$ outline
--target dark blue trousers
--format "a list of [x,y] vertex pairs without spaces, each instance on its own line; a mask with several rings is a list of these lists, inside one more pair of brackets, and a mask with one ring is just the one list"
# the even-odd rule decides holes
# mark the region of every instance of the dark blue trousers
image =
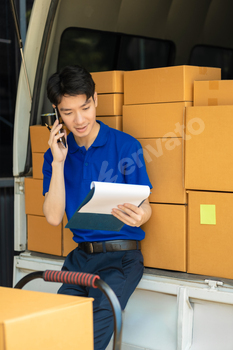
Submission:
[[[143,272],[143,257],[140,250],[135,250],[112,252],[89,254],[86,253],[79,248],[75,248],[67,257],[62,268],[63,271],[69,271],[84,272],[99,275],[101,279],[105,281],[113,290],[118,298],[122,308],[124,309],[130,296],[133,292],[141,279]],[[114,328],[114,320],[111,307],[107,298],[99,289],[83,287],[83,286],[63,284],[58,291],[59,294],[64,294],[88,297],[94,298],[93,306],[94,318],[94,350],[105,350],[111,338]]]

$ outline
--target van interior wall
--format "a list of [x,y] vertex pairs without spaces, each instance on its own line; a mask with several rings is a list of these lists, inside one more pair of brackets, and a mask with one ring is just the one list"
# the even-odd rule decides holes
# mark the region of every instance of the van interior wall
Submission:
[[[187,0],[116,0],[112,1],[106,0],[91,0],[85,1],[67,0],[61,1],[57,16],[57,24],[51,50],[51,55],[46,73],[48,77],[57,70],[59,47],[61,36],[65,29],[71,27],[75,27],[122,33],[166,40],[171,40],[175,45],[176,51],[174,65],[190,64],[190,55],[193,48],[197,45],[205,45],[233,49],[233,24],[232,20],[233,4],[232,0]],[[45,97],[43,104],[43,113],[51,111],[51,106]],[[43,98],[47,95],[42,91]]]

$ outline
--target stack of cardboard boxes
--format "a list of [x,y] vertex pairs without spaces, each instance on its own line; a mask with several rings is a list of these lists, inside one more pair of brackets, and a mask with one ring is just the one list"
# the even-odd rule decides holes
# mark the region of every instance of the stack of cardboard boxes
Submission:
[[94,81],[96,85],[96,89],[95,89],[98,94],[98,104],[96,112],[97,119],[103,122],[113,128],[118,130],[122,130],[122,109],[124,101],[124,85],[123,81],[124,73],[123,71],[108,71],[106,72],[99,72],[91,73]]
[[233,207],[233,149],[232,145],[233,133],[233,81],[221,80],[194,83],[194,106],[187,109],[187,128],[186,151],[185,163],[186,167],[185,180],[185,186],[188,191],[188,272],[193,273],[228,278],[233,278],[233,256],[231,251],[231,247],[233,243],[233,223],[232,219]]
[[[186,66],[170,67],[127,72],[117,71],[92,73],[98,95],[97,119],[112,127],[130,134],[139,140],[143,148],[146,166],[153,188],[149,199],[152,207],[152,218],[143,226],[147,236],[142,242],[142,250],[144,257],[145,266],[229,278],[233,278],[233,258],[230,247],[233,242],[233,223],[231,219],[233,208],[233,149],[232,145],[233,131],[233,81],[221,81],[221,70],[217,68]],[[47,223],[42,211],[43,200],[42,191],[42,174],[43,154],[48,148],[48,131],[46,127],[37,125],[30,128],[31,136],[33,167],[33,178],[25,178],[26,210],[28,221],[28,249],[51,254],[66,256],[68,252],[76,246],[72,239],[72,234],[68,229],[64,229],[67,219],[56,228]]]
[[152,209],[152,217],[143,227],[146,233],[146,237],[142,242],[142,248],[145,266],[172,270],[187,271],[186,260],[186,225],[187,198],[184,183],[184,151],[185,129],[185,110],[192,105],[193,97],[193,83],[197,80],[221,79],[221,69],[187,66],[172,67],[125,72],[124,83],[123,131],[130,134],[139,140],[142,146],[147,169],[153,188],[150,198]]
[[65,215],[62,222],[59,226],[53,226],[48,223],[43,213],[42,209],[44,200],[43,194],[43,180],[42,169],[44,157],[44,154],[48,148],[49,130],[44,126],[36,125],[30,127],[30,132],[32,155],[33,177],[29,177],[25,178],[25,211],[27,215],[28,250],[61,256],[65,256],[78,245],[72,240],[72,234],[70,230],[64,228],[68,220]]

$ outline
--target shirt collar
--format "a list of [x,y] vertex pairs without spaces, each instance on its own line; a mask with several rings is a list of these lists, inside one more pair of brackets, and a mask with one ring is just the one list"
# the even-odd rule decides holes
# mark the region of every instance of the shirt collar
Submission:
[[[90,147],[89,149],[92,147],[99,147],[104,146],[108,139],[109,131],[109,126],[106,125],[100,121],[96,121],[100,124],[100,129],[96,138],[93,143]],[[70,154],[71,153],[75,153],[75,152],[84,148],[84,146],[80,147],[80,145],[79,147],[75,140],[72,132],[70,132],[67,138],[67,140]]]

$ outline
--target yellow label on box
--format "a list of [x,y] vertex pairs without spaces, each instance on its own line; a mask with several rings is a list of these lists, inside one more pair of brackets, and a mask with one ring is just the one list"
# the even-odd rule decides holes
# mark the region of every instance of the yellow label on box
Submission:
[[216,206],[214,205],[201,204],[200,207],[200,224],[212,225],[216,225]]

